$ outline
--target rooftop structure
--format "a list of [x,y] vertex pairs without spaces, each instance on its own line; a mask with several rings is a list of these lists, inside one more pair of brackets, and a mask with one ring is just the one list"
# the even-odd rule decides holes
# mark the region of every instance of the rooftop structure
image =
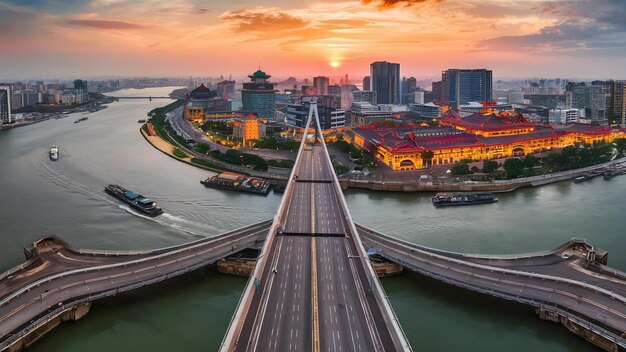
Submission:
[[276,115],[275,109],[276,108],[274,84],[267,81],[271,76],[260,70],[259,70],[248,76],[252,81],[243,84],[242,94],[243,113],[254,113],[259,117],[274,120]]

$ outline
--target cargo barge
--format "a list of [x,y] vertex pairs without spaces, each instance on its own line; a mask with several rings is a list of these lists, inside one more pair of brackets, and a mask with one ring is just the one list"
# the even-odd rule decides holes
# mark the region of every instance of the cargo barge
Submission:
[[105,187],[105,192],[113,196],[127,204],[139,212],[148,216],[155,217],[163,213],[163,210],[157,206],[156,202],[139,194],[133,192],[118,185],[111,184]]
[[432,202],[434,206],[439,207],[446,206],[469,205],[478,204],[493,203],[498,201],[494,194],[489,192],[483,193],[440,193],[432,197]]
[[263,179],[230,172],[223,172],[206,180],[200,181],[205,187],[253,193],[267,195],[270,190],[270,183]]

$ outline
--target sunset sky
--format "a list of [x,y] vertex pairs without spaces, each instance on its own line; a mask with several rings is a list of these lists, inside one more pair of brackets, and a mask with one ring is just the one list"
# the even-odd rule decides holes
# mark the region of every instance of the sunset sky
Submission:
[[494,78],[538,77],[599,78],[626,79],[626,0],[519,1],[509,0],[372,0],[336,1],[273,0],[267,1],[219,0],[0,0],[0,80],[31,77],[89,77],[119,75],[223,75],[243,76],[255,70],[260,63],[263,70],[276,77],[349,74],[355,76],[367,75],[371,61],[386,60],[401,63],[401,76],[431,77],[450,67],[494,69]]

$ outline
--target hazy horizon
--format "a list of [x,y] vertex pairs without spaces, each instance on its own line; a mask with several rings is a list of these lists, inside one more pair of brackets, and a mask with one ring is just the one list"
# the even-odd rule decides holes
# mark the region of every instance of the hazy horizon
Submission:
[[495,79],[512,80],[538,77],[580,79],[626,79],[626,7],[622,0],[530,0],[522,2],[511,0],[368,0],[337,1],[269,0],[259,7],[255,1],[240,0],[230,4],[222,2],[208,4],[199,0],[149,0],[140,2],[128,0],[0,0],[0,39],[4,44],[0,50],[1,71],[0,79],[35,79],[117,77],[152,77],[225,76],[244,77],[260,67],[277,81],[288,77],[337,76],[347,74],[356,78],[368,75],[370,62],[384,60],[400,63],[402,76],[437,80],[441,71],[450,68],[485,68],[493,70]]

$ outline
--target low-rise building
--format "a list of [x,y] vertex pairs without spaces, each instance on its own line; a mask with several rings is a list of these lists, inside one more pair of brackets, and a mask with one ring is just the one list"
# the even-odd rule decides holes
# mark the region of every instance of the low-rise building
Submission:
[[233,121],[233,135],[235,139],[242,140],[242,145],[248,145],[254,140],[259,140],[267,135],[266,134],[265,121],[255,117],[245,117],[247,118],[235,119]]
[[394,170],[407,170],[424,168],[433,165],[452,164],[465,159],[480,160],[519,156],[542,151],[561,148],[578,143],[591,144],[598,141],[611,141],[626,135],[624,130],[612,130],[612,128],[587,125],[577,123],[558,127],[553,127],[536,124],[527,120],[520,114],[493,114],[483,115],[479,113],[462,117],[458,113],[450,112],[442,115],[439,128],[417,126],[390,127],[384,124],[376,124],[355,128],[353,143],[368,150],[383,162]]
[[575,123],[580,123],[580,118],[583,117],[584,119],[584,110],[578,109],[553,109],[549,111],[549,116],[548,123],[551,125],[561,125]]

